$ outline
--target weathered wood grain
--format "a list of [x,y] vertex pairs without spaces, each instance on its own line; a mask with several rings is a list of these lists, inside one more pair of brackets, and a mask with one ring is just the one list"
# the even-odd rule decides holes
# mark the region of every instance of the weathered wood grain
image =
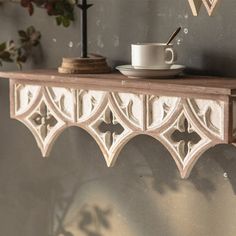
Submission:
[[130,79],[118,73],[104,74],[75,75],[67,74],[61,74],[54,70],[32,70],[34,71],[6,72],[0,72],[0,77],[4,78],[13,79],[29,82],[37,83],[47,85],[47,84],[61,86],[90,86],[100,88],[104,90],[111,90],[115,89],[121,90],[126,89],[142,91],[145,93],[153,92],[157,91],[174,92],[186,94],[186,93],[191,94],[226,95],[236,95],[236,79],[232,78],[211,77],[199,76],[190,76],[180,77],[172,79]]

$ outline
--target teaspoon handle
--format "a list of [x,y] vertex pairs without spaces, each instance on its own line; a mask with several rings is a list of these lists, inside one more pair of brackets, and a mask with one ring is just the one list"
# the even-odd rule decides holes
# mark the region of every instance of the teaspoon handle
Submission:
[[180,32],[181,28],[180,26],[170,37],[166,44],[167,45],[169,45],[178,34]]

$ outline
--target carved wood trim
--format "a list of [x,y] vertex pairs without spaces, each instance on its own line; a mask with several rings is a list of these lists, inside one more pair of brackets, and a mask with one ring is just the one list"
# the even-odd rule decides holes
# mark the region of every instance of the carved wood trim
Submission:
[[[113,92],[89,89],[61,87],[54,86],[22,83],[16,80],[11,80],[10,85],[11,111],[11,117],[17,119],[26,125],[30,130],[35,138],[43,156],[49,155],[51,149],[56,139],[65,128],[72,126],[77,126],[82,128],[88,132],[96,141],[102,152],[108,166],[114,165],[121,150],[131,139],[138,135],[143,134],[150,135],[162,143],[168,150],[172,156],[180,172],[182,178],[188,177],[194,165],[202,154],[211,147],[221,143],[227,143],[230,134],[226,133],[226,121],[230,115],[228,113],[229,99],[220,97],[207,98],[197,97],[186,98],[185,96],[178,95],[154,94],[121,92]],[[234,117],[236,113],[236,103],[231,103]]]

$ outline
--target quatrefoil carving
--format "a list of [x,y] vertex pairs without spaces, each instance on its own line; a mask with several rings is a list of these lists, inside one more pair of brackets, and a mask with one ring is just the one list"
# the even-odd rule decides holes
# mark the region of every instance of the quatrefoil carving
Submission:
[[188,175],[189,168],[196,162],[202,153],[212,145],[211,139],[204,134],[197,126],[191,118],[187,112],[184,107],[178,116],[176,120],[174,121],[172,125],[167,128],[161,135],[162,139],[164,140],[164,144],[171,153],[176,162],[177,165],[181,173],[182,177]]
[[110,149],[114,142],[115,143],[117,138],[119,135],[121,135],[124,130],[124,129],[119,123],[113,113],[108,109],[107,109],[105,113],[101,122],[97,128],[100,133],[104,136],[105,144],[108,150],[109,149]]
[[56,138],[65,126],[65,122],[62,120],[54,113],[52,108],[49,104],[43,94],[41,99],[33,110],[29,111],[29,115],[28,113],[24,118],[20,119],[31,131],[33,134],[43,155],[43,156],[47,156],[49,153],[54,142]]
[[[30,85],[11,83],[11,116],[23,122],[32,132],[43,155],[44,156],[48,155],[53,144],[59,134],[66,128],[72,126],[79,126],[88,132],[97,142],[102,152],[108,166],[113,166],[122,148],[134,137],[141,134],[149,135],[157,139],[168,149],[175,161],[183,178],[186,178],[201,154],[211,147],[217,144],[226,142],[224,121],[225,107],[225,102],[220,100],[215,100],[192,98],[186,98],[166,96],[156,94],[154,95],[99,91],[72,88],[47,87],[36,85]],[[233,114],[236,114],[236,106],[234,102],[233,109]],[[236,126],[234,121],[233,128],[235,134]]]
[[183,161],[187,157],[194,147],[201,139],[201,138],[194,130],[191,125],[186,118],[182,115],[179,119],[176,125],[176,130],[172,133],[171,137],[170,137],[173,142],[175,142],[174,146],[177,148],[179,154]]
[[41,102],[40,106],[38,108],[29,118],[29,120],[35,128],[36,129],[37,129],[39,134],[43,141],[44,140],[45,140],[53,128],[57,124],[57,120],[56,119],[50,112],[50,111],[44,102]]
[[133,136],[132,131],[118,116],[114,109],[109,102],[104,109],[99,117],[89,126],[89,130],[91,134],[95,139],[100,147],[105,159],[108,166],[113,166],[120,151],[123,147]]

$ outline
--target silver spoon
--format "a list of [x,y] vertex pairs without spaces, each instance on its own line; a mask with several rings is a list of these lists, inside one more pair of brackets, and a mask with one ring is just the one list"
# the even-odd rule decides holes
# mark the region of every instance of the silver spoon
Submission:
[[167,45],[169,45],[178,34],[181,30],[181,27],[179,27],[170,37],[166,44]]

